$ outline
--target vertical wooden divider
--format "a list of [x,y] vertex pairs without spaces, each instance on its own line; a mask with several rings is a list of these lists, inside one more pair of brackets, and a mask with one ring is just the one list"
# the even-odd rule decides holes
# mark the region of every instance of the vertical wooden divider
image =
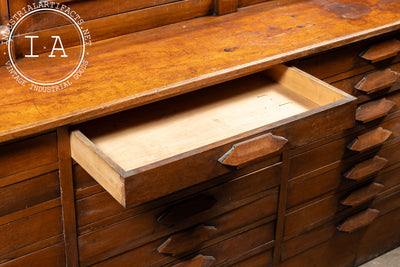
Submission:
[[68,127],[59,127],[57,131],[59,166],[59,174],[62,210],[63,227],[64,235],[66,262],[66,266],[79,266],[78,255],[77,230],[76,227],[75,202],[73,182],[72,165],[70,143],[70,137]]
[[280,264],[281,246],[283,241],[283,237],[285,220],[286,206],[287,198],[287,194],[290,165],[290,156],[289,151],[284,151],[282,155],[283,168],[279,193],[278,211],[276,224],[275,235],[275,243],[273,255],[273,265],[276,266]]
[[236,12],[238,8],[238,0],[214,0],[214,14],[217,15],[223,15],[231,13]]

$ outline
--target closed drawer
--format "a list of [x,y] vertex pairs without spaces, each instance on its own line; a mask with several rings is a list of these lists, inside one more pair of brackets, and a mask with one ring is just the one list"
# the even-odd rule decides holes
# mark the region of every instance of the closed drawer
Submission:
[[[57,151],[56,134],[54,133],[38,136],[14,143],[3,145],[0,146],[0,184],[12,183],[10,182],[3,182],[2,178],[35,169],[40,169],[40,167],[52,164],[57,163]],[[17,177],[13,180],[22,180]]]
[[[179,259],[176,257],[163,255],[157,252],[157,248],[162,244],[164,240],[160,240],[108,260],[100,263],[94,266],[122,266],[134,262],[140,263],[141,266],[160,266],[167,263],[169,267],[182,262],[189,262],[199,254],[213,258],[213,265],[221,265],[226,266],[238,263],[247,256],[250,255],[250,251],[258,247],[263,246],[271,248],[273,244],[274,234],[274,223],[272,222],[248,229],[240,234],[220,240],[215,240],[215,243],[207,244],[190,255],[188,255],[183,259]],[[263,259],[266,267],[271,262],[271,258],[267,257]]]
[[[71,143],[72,157],[123,206],[133,206],[171,193],[230,172],[236,169],[268,158],[278,154],[285,148],[300,146],[312,141],[353,126],[354,122],[354,98],[294,68],[290,68],[280,65],[264,72],[186,95],[81,125],[71,135]],[[309,128],[319,129],[310,133]]]
[[0,217],[17,211],[31,207],[40,203],[48,201],[60,197],[59,183],[59,179],[58,172],[51,172],[46,174],[23,181],[18,183],[3,187],[0,187],[0,199],[2,200],[0,203]]
[[399,38],[399,33],[392,33],[388,36],[381,36],[377,39],[368,40],[323,53],[323,54],[295,61],[293,64],[297,67],[321,79],[325,79],[330,82],[334,82],[346,78],[368,71],[372,71],[382,69],[400,61],[400,57],[398,54],[400,47],[400,41],[395,40]]
[[[223,184],[207,190],[169,206],[157,208],[112,224],[106,227],[104,225],[98,226],[98,230],[80,235],[79,240],[81,263],[85,265],[99,261],[134,248],[156,239],[162,238],[164,242],[168,237],[179,231],[199,225],[214,226],[216,230],[213,237],[225,234],[237,228],[266,217],[274,218],[277,209],[278,193],[278,184],[280,180],[281,165],[274,166]],[[85,217],[82,217],[82,202],[77,202],[78,217],[78,224],[82,224],[83,220],[94,222],[99,216],[91,216],[92,205],[85,210]],[[211,198],[214,202],[206,203]],[[93,201],[97,200],[94,195]]]

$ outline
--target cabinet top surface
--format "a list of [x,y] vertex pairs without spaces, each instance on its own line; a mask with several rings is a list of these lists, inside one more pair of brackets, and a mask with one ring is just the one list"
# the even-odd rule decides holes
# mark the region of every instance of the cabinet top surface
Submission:
[[[4,66],[0,68],[2,95],[0,99],[0,142],[2,142],[47,130],[66,124],[72,124],[124,110],[176,95],[181,94],[258,71],[283,62],[322,51],[395,30],[400,29],[400,2],[396,0],[314,0],[310,1],[288,1],[278,4],[274,1],[243,8],[235,13],[219,17],[209,16],[169,25],[93,43],[89,48],[88,67],[83,76],[70,87],[62,91],[51,93],[42,93],[34,92],[17,84]],[[47,58],[43,56],[43,64],[46,65]]]

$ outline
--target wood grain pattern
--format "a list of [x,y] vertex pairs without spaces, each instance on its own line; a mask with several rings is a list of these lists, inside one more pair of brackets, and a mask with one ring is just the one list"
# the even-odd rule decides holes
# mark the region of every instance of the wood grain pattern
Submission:
[[283,137],[273,135],[269,133],[233,145],[231,149],[222,156],[218,161],[224,165],[233,166],[237,167],[248,163],[258,159],[264,157],[268,156],[281,150],[288,141],[288,140]]
[[356,89],[364,92],[368,94],[371,94],[392,86],[398,79],[399,77],[399,73],[393,71],[389,68],[385,70],[372,73],[365,76],[363,78],[355,87]]
[[392,108],[396,106],[396,103],[385,98],[382,98],[382,99],[369,102],[358,107],[357,111],[356,112],[356,120],[361,122],[363,123],[367,123],[376,119],[386,116],[392,109]]
[[214,0],[214,13],[218,15],[224,15],[229,13],[236,12],[238,7],[238,0]]
[[348,179],[355,180],[357,180],[355,181],[361,180],[378,172],[385,167],[388,161],[387,159],[378,156],[374,156],[373,158],[362,162],[357,164],[350,170],[343,175]]
[[383,129],[382,127],[378,127],[378,128],[363,134],[359,136],[348,145],[348,149],[355,151],[362,152],[364,151],[380,145],[382,144],[391,136],[392,132],[388,130]]
[[76,224],[75,208],[74,189],[72,173],[72,162],[71,158],[70,135],[68,127],[61,127],[57,129],[58,152],[59,164],[59,175],[61,196],[63,224],[64,238],[66,261],[66,266],[79,266],[78,257],[77,231]]
[[218,230],[213,226],[209,226],[201,225],[189,230],[170,236],[162,245],[157,248],[157,251],[164,254],[169,254],[175,256],[184,253],[184,252],[193,250],[198,247],[204,242],[211,238],[216,234]]
[[[0,120],[0,142],[54,128],[58,126],[94,118],[187,92],[262,70],[278,63],[309,55],[398,29],[398,14],[396,9],[379,9],[385,0],[372,0],[365,4],[372,11],[361,19],[350,20],[343,18],[307,1],[293,1],[283,7],[271,9],[268,2],[246,8],[240,12],[229,14],[229,23],[226,16],[201,18],[160,28],[123,36],[93,44],[88,59],[90,65],[80,80],[64,91],[44,95],[30,91],[24,87],[19,87],[7,72],[6,68],[0,68],[0,77],[6,77],[2,82],[2,87],[7,88],[0,102],[3,115]],[[136,79],[126,78],[126,73],[135,73]],[[320,36],[317,43],[308,36]],[[47,67],[50,63],[45,59],[42,64]],[[198,46],[198,44],[212,44],[212,49],[207,45]],[[186,38],[189,33],[195,38]],[[279,28],[268,27],[279,24]],[[57,110],[53,107],[57,102]]]
[[174,265],[174,267],[208,267],[212,265],[214,263],[215,259],[215,258],[211,256],[207,256],[199,255],[188,261],[184,262]]
[[372,199],[378,195],[385,187],[384,185],[377,183],[372,183],[368,185],[354,191],[341,202],[344,205],[350,206],[354,207],[371,200]]
[[372,62],[373,63],[384,60],[385,59],[396,56],[399,53],[400,49],[400,41],[396,39],[392,39],[390,40],[376,44],[370,47],[364,52],[359,56],[361,57]]
[[364,211],[352,216],[347,219],[339,226],[338,225],[338,230],[342,232],[351,233],[358,230],[363,227],[369,225],[372,221],[376,219],[379,214],[379,210],[373,209],[368,208],[368,209]]

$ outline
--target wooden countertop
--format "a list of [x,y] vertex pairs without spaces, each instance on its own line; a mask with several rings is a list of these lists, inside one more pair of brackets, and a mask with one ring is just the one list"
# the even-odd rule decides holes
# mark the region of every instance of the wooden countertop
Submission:
[[[4,66],[0,68],[1,85],[0,112],[0,142],[3,142],[52,129],[59,126],[77,123],[201,88],[262,70],[270,66],[388,32],[400,29],[400,3],[395,0],[313,0],[311,1],[291,1],[278,5],[275,1],[243,8],[235,13],[219,17],[209,16],[96,42],[89,49],[89,66],[81,79],[65,90],[53,93],[43,93],[33,92],[15,82]],[[42,63],[46,65],[45,56]]]

